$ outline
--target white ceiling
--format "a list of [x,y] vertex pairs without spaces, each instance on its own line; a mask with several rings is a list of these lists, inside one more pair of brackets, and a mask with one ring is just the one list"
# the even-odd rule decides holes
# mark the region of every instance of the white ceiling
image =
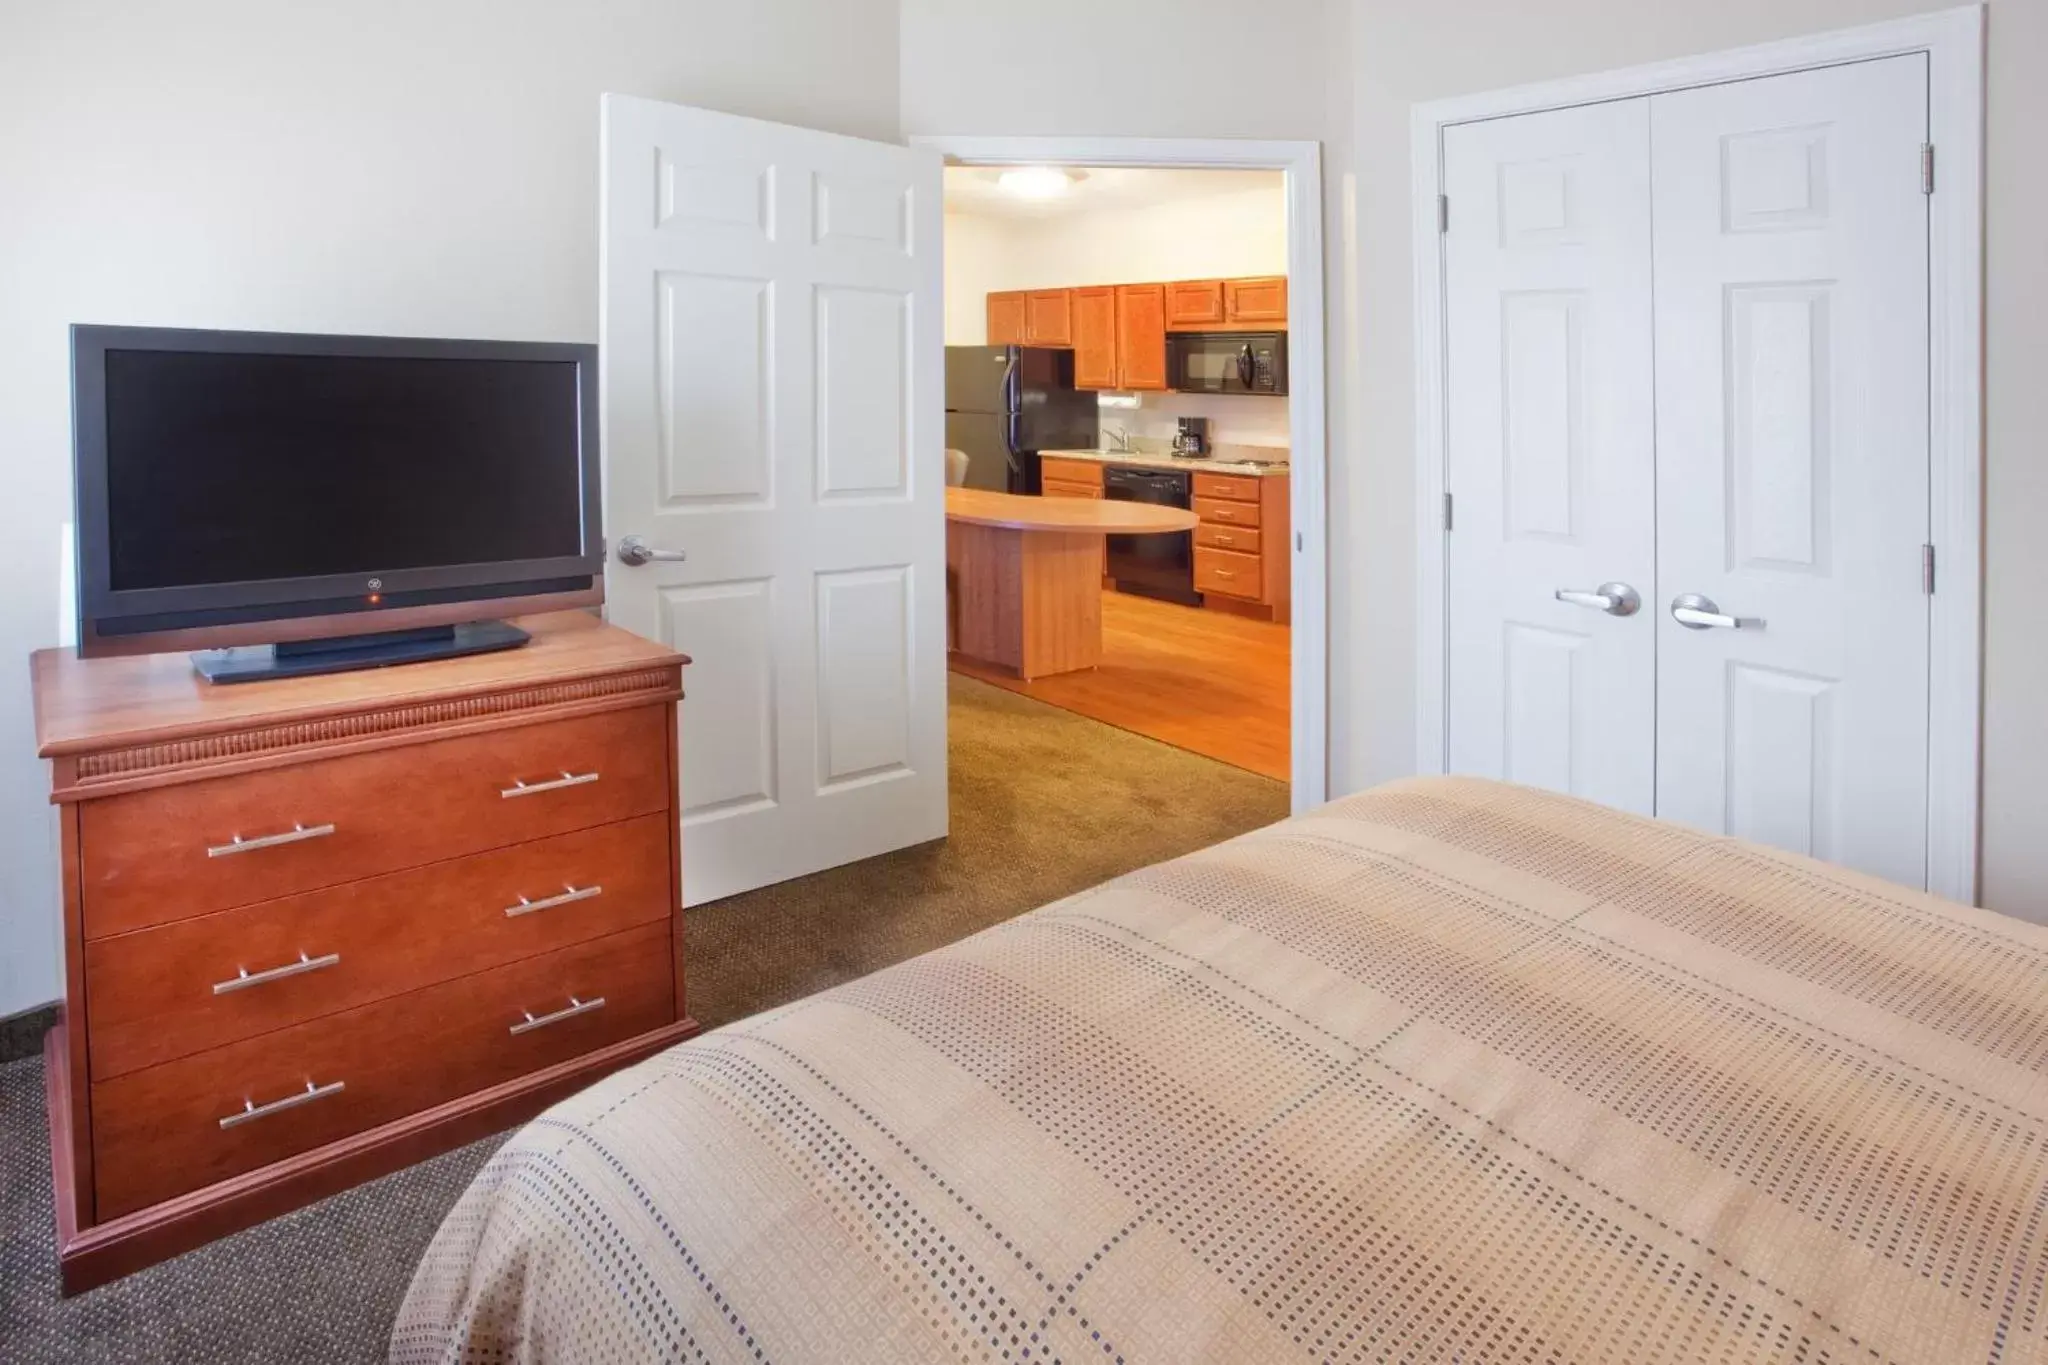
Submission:
[[1064,194],[1049,199],[1024,199],[999,187],[997,180],[1003,168],[948,166],[945,170],[944,208],[950,213],[1010,218],[1046,218],[1091,211],[1138,208],[1228,193],[1257,190],[1284,191],[1284,174],[1278,171],[1117,168],[1070,168],[1080,176]]

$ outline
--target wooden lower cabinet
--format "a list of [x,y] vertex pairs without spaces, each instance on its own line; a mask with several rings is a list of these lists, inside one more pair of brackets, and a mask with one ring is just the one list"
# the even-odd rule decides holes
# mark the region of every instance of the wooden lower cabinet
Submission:
[[[1041,495],[1048,497],[1070,497],[1100,500],[1104,498],[1103,465],[1092,461],[1044,457],[1041,461]],[[1105,586],[1109,586],[1107,537],[1102,537],[1100,557],[1101,571]]]
[[63,1019],[46,1046],[59,1254],[66,1293],[89,1287],[525,1118],[599,1076],[694,1033],[683,995],[675,744],[683,656],[573,611],[522,620],[534,639],[522,650],[352,674],[220,686],[196,685],[182,656],[81,660],[69,651],[43,650],[33,660],[39,743],[60,809],[68,979]]
[[1290,480],[1285,474],[1239,475],[1200,471],[1192,476],[1192,506],[1201,520],[1194,534],[1193,588],[1204,595],[1204,606],[1288,623],[1291,618],[1291,583]]
[[1192,499],[1192,507],[1205,523],[1255,528],[1260,524],[1261,507],[1258,501],[1242,502],[1209,496],[1197,492]]
[[1261,591],[1261,556],[1198,546],[1193,553],[1193,577],[1195,590],[1205,593],[1221,593],[1229,596],[1257,600]]

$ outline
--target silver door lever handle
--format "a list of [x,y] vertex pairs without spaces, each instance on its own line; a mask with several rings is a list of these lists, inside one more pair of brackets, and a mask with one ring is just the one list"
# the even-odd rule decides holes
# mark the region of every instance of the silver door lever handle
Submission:
[[1555,599],[1561,602],[1602,611],[1612,615],[1624,617],[1635,614],[1640,609],[1640,597],[1634,589],[1625,583],[1611,581],[1602,584],[1594,591],[1559,589],[1554,592]]
[[617,547],[617,556],[622,563],[631,566],[640,566],[654,561],[681,562],[686,559],[686,551],[658,549],[649,546],[643,537],[636,535],[623,536]]
[[1678,623],[1690,629],[1701,630],[1713,628],[1728,629],[1762,629],[1765,623],[1759,618],[1739,617],[1723,613],[1711,599],[1699,594],[1687,593],[1674,598],[1671,604],[1671,614]]

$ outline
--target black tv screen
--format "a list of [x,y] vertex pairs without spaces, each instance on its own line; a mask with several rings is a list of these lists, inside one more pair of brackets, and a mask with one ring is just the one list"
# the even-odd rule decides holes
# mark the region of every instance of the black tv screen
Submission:
[[243,333],[82,326],[73,328],[75,449],[77,464],[81,645],[250,642],[378,630],[364,615],[410,611],[400,625],[487,617],[494,599],[588,598],[601,590],[602,548],[598,530],[594,346],[567,344]]
[[201,353],[114,349],[106,352],[106,482],[113,591],[317,576],[387,574],[395,570],[578,555],[582,547],[577,366],[557,362]]

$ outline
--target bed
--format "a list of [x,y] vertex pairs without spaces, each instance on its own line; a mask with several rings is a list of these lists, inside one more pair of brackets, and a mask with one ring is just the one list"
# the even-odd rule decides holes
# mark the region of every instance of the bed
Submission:
[[611,1077],[522,1129],[480,1173],[431,1243],[393,1330],[393,1361],[942,1361],[1987,1362],[2048,1362],[2048,930],[1753,846],[1522,788],[1465,779],[1420,779],[1383,787],[1068,899],[926,956],[704,1036]]

